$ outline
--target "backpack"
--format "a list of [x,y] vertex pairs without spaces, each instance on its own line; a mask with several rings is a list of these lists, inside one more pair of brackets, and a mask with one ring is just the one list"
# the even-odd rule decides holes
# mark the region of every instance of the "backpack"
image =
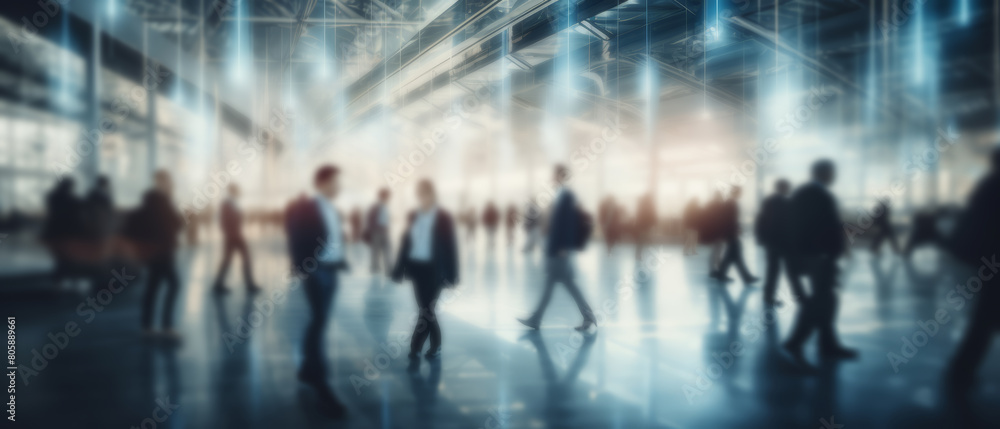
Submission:
[[581,208],[576,206],[577,220],[577,230],[575,248],[580,251],[585,248],[593,233],[594,227],[594,221],[592,216]]

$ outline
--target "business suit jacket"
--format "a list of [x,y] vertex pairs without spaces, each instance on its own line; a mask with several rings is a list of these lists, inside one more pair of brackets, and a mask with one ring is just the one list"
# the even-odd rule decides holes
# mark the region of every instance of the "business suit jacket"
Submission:
[[791,203],[789,199],[780,195],[771,195],[764,200],[755,223],[755,233],[758,243],[766,247],[781,250],[787,250],[789,246],[789,241],[790,235],[788,231],[791,219],[789,215]]
[[[446,211],[438,207],[432,231],[432,246],[430,263],[434,266],[435,274],[435,284],[442,287],[457,284],[459,280],[457,246],[457,242],[452,216]],[[412,262],[409,256],[411,247],[410,230],[413,226],[417,213],[412,211],[408,217],[408,225],[402,236],[401,244],[395,265],[392,271],[392,277],[396,282],[404,278],[411,279],[409,268]]]
[[838,257],[846,250],[846,238],[844,228],[838,210],[835,198],[826,187],[818,183],[813,182],[799,187],[791,197],[792,231],[792,250],[796,256],[815,256]]
[[569,251],[577,249],[577,243],[579,232],[579,215],[577,212],[575,195],[567,188],[555,201],[550,218],[547,238],[546,243],[545,254],[550,257],[558,255],[562,251]]
[[[326,243],[329,232],[317,202],[314,198],[299,198],[291,203],[287,208],[285,214],[285,227],[288,238],[289,251],[293,265],[298,266],[310,257],[315,258],[321,250],[322,246]],[[338,269],[347,269],[346,256],[342,254],[342,261],[336,264]],[[339,216],[341,220],[344,216]]]

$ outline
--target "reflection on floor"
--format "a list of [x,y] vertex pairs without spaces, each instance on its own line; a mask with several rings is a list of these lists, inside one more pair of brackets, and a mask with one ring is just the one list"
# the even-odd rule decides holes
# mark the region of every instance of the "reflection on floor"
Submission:
[[[181,256],[183,287],[177,313],[185,343],[177,348],[144,342],[139,334],[139,298],[144,286],[138,277],[89,321],[76,310],[84,298],[77,296],[5,304],[5,315],[17,315],[20,365],[45,364],[18,392],[18,418],[25,427],[127,427],[159,420],[156,427],[232,428],[321,427],[392,428],[689,428],[970,427],[972,419],[997,428],[1000,370],[995,346],[980,375],[980,385],[964,408],[953,408],[939,390],[940,374],[964,326],[969,307],[957,311],[944,297],[956,281],[936,266],[936,254],[917,254],[917,264],[906,264],[894,256],[872,257],[860,251],[847,261],[839,326],[845,344],[861,349],[861,360],[824,366],[818,375],[798,376],[775,355],[773,345],[786,334],[795,306],[787,304],[773,313],[762,312],[759,288],[746,289],[737,282],[723,288],[707,280],[706,254],[684,258],[679,247],[658,247],[638,270],[628,247],[607,255],[598,243],[576,258],[583,289],[602,319],[597,336],[583,338],[572,329],[581,319],[568,295],[558,291],[539,333],[527,333],[513,318],[527,313],[541,292],[542,263],[504,247],[492,253],[481,247],[464,253],[462,287],[445,294],[440,305],[445,341],[442,361],[408,373],[405,350],[415,313],[411,289],[369,276],[365,249],[352,249],[355,270],[343,279],[327,344],[336,390],[351,411],[349,419],[336,425],[314,411],[314,397],[294,381],[302,332],[308,313],[301,290],[284,281],[286,260],[279,238],[255,242],[256,268],[267,291],[254,303],[237,287],[225,298],[213,298],[208,289],[219,256],[217,244],[185,249]],[[886,353],[902,354],[903,341],[921,329],[915,322],[933,318],[939,308],[948,311],[952,319],[894,370]],[[80,331],[56,356],[43,361],[34,355],[69,323],[78,323]],[[288,291],[287,300],[267,301],[275,291]],[[748,256],[763,266],[748,242]],[[234,268],[229,284],[239,285]]]

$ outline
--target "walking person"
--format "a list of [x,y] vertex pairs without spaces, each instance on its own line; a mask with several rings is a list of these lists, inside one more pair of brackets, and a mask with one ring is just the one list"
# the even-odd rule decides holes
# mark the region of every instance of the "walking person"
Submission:
[[523,251],[525,254],[533,252],[540,235],[541,221],[540,222],[541,213],[533,202],[529,203],[524,215],[524,226],[526,238],[526,242]]
[[725,203],[722,197],[721,191],[715,191],[712,198],[702,212],[698,222],[699,227],[699,238],[710,245],[709,266],[709,276],[715,279],[721,265],[722,257],[725,247],[722,235],[722,217]]
[[392,273],[392,279],[398,283],[407,278],[412,282],[419,311],[418,319],[412,335],[409,356],[412,365],[417,363],[424,344],[429,337],[430,345],[425,355],[428,360],[440,357],[442,341],[441,331],[435,309],[437,301],[443,289],[458,284],[459,266],[456,234],[452,215],[438,206],[434,185],[428,180],[422,180],[417,184],[416,191],[419,207],[409,215],[408,226],[402,237],[398,255]]
[[783,303],[775,299],[776,290],[780,277],[780,272],[783,264],[793,293],[793,297],[798,301],[804,298],[804,292],[798,277],[795,273],[790,261],[788,225],[791,221],[790,202],[788,196],[790,192],[790,184],[787,180],[781,179],[776,182],[774,193],[765,199],[762,204],[761,209],[755,221],[755,233],[758,243],[764,247],[766,256],[766,271],[763,289],[763,300],[766,307],[781,306]]
[[251,293],[260,292],[260,288],[254,281],[251,257],[243,232],[243,214],[236,202],[240,195],[239,187],[231,183],[228,188],[228,195],[220,208],[220,223],[223,234],[224,246],[223,257],[212,290],[217,293],[229,293],[225,283],[233,255],[238,252],[240,256],[243,270],[243,278],[247,291]]
[[557,283],[561,283],[574,299],[583,318],[583,323],[575,329],[586,332],[597,323],[594,313],[576,284],[572,264],[572,252],[580,248],[585,237],[581,237],[582,217],[574,195],[565,185],[570,173],[566,166],[556,165],[554,172],[554,180],[557,190],[550,219],[547,239],[545,245],[546,267],[546,275],[544,291],[537,307],[530,317],[517,320],[531,329],[539,329],[543,315],[550,301]]
[[508,248],[513,248],[515,239],[516,225],[517,227],[519,213],[517,208],[514,204],[510,204],[506,212],[505,221]]
[[881,246],[884,240],[888,240],[892,249],[896,254],[900,251],[897,239],[896,232],[891,223],[891,216],[890,205],[883,201],[879,201],[874,208],[873,213],[878,214],[873,217],[873,226],[875,230],[875,235],[872,239],[871,250],[873,254],[878,255],[881,253]]
[[286,210],[285,225],[292,264],[297,270],[304,269],[311,272],[301,273],[304,278],[304,289],[311,313],[303,340],[303,357],[297,379],[315,389],[320,402],[320,410],[329,417],[340,418],[347,412],[337,398],[327,381],[328,376],[323,342],[333,306],[333,300],[339,284],[339,271],[347,269],[347,263],[344,252],[344,233],[340,214],[333,202],[340,192],[339,169],[332,165],[324,165],[317,170],[313,179],[316,195],[312,197],[302,197],[292,202]]
[[[147,283],[142,306],[141,321],[144,334],[148,336],[159,334],[172,341],[177,341],[181,338],[173,328],[174,307],[179,287],[179,280],[176,266],[175,255],[178,244],[178,236],[183,226],[183,219],[174,205],[172,198],[173,182],[168,172],[161,170],[155,174],[154,188],[145,193],[140,206],[134,215],[134,221],[128,229],[127,234],[148,249]],[[161,311],[161,333],[153,329],[153,314],[161,284],[165,284],[166,288]]]
[[657,216],[652,194],[647,194],[639,199],[636,212],[635,227],[635,256],[636,260],[641,260],[643,251],[652,241],[653,231],[657,222]]
[[[957,260],[971,270],[978,266],[977,276],[982,282],[981,290],[971,303],[973,310],[964,334],[947,370],[947,382],[954,393],[965,393],[975,384],[975,375],[989,351],[994,336],[1000,328],[1000,315],[997,311],[1000,306],[1000,277],[997,273],[997,256],[1000,252],[1000,228],[996,222],[1000,217],[1000,147],[992,152],[991,169],[977,184],[969,198],[968,204],[955,226],[952,237],[947,241],[947,246]],[[972,289],[970,285],[962,289]]]
[[495,239],[497,230],[499,226],[500,216],[499,208],[491,201],[486,204],[486,205],[483,211],[482,220],[483,225],[488,237],[487,245],[489,250],[492,251],[495,247]]
[[383,188],[378,191],[378,200],[369,210],[367,218],[367,229],[366,236],[371,249],[370,256],[370,269],[372,274],[376,274],[380,271],[388,273],[390,269],[391,252],[390,233],[389,229],[390,225],[390,214],[388,208],[388,201],[390,197],[389,189]]
[[738,201],[741,195],[741,187],[735,186],[731,189],[729,198],[722,207],[721,218],[722,237],[724,238],[726,247],[724,255],[720,263],[719,268],[714,277],[716,280],[729,281],[727,273],[730,266],[735,264],[745,286],[749,286],[760,279],[750,273],[746,265],[740,238],[739,215]]
[[696,199],[692,198],[685,207],[682,214],[681,225],[683,231],[684,251],[685,256],[697,255],[698,235],[698,220],[701,210]]
[[815,330],[819,334],[819,355],[828,359],[852,359],[857,357],[857,352],[841,345],[835,327],[839,300],[837,293],[838,270],[837,261],[846,251],[846,239],[835,196],[828,190],[835,178],[835,168],[832,162],[826,159],[815,162],[812,168],[812,181],[798,188],[791,197],[792,230],[791,253],[794,257],[796,270],[806,275],[810,284],[810,294],[800,306],[789,338],[782,346],[802,368],[813,368],[804,358],[803,346]]

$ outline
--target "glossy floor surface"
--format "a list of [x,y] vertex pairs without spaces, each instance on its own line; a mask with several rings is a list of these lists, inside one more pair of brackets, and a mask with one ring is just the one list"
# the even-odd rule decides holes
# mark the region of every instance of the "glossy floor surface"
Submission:
[[[309,427],[387,428],[928,428],[1000,426],[1000,346],[994,345],[968,401],[951,401],[940,389],[941,374],[963,330],[969,307],[957,309],[945,298],[960,276],[930,250],[918,253],[912,265],[890,255],[875,258],[862,251],[845,260],[839,329],[844,343],[861,351],[859,360],[821,365],[818,374],[802,375],[787,364],[775,347],[787,333],[796,308],[791,302],[773,312],[762,311],[760,288],[745,288],[737,281],[723,287],[707,279],[707,248],[695,256],[683,256],[679,246],[647,248],[645,260],[637,265],[632,247],[622,246],[607,255],[599,242],[575,258],[578,280],[602,322],[595,336],[583,336],[572,330],[581,318],[568,294],[558,289],[539,332],[528,332],[514,320],[530,311],[541,291],[544,263],[498,243],[496,251],[463,242],[462,287],[445,293],[438,306],[444,334],[443,357],[436,363],[422,362],[418,372],[407,371],[406,347],[416,313],[412,290],[369,275],[366,249],[351,248],[353,270],[342,278],[327,339],[330,381],[350,412],[347,420],[331,422],[317,412],[313,394],[294,380],[308,311],[302,290],[284,280],[287,260],[279,237],[254,240],[255,271],[266,290],[254,300],[241,289],[235,265],[229,281],[234,293],[218,298],[208,291],[221,250],[216,242],[183,249],[179,256],[182,284],[176,312],[183,343],[178,348],[142,339],[139,328],[139,303],[144,286],[140,275],[92,316],[77,309],[87,297],[75,294],[4,297],[4,316],[17,316],[18,361],[21,366],[45,365],[17,389],[18,427],[131,427],[188,428],[286,428]],[[900,348],[921,329],[917,322],[934,318],[939,309],[951,316],[914,354]],[[81,330],[53,358],[33,363],[33,350],[41,351],[71,321]],[[746,241],[752,269],[762,275],[761,254]],[[894,368],[887,353],[911,356]],[[276,291],[288,291],[286,300],[272,300]],[[815,362],[812,342],[807,357]]]

